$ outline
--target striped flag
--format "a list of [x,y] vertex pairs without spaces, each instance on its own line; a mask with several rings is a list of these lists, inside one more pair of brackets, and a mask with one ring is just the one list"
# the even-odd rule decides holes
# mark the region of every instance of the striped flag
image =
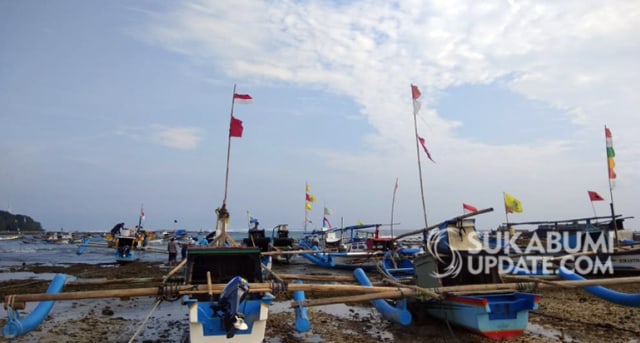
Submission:
[[606,150],[607,155],[608,175],[611,187],[612,189],[615,185],[615,180],[617,176],[614,169],[615,167],[615,153],[612,142],[612,135],[610,129],[605,126]]
[[418,113],[421,107],[421,103],[419,99],[421,97],[421,93],[418,87],[418,86],[412,84],[411,86],[413,103],[414,114]]
[[471,212],[478,212],[478,209],[475,207],[471,205],[464,203],[463,204],[463,211],[466,211],[464,210]]
[[253,99],[249,94],[242,94],[234,93],[233,100],[233,101],[238,103],[241,104],[248,104],[252,103]]

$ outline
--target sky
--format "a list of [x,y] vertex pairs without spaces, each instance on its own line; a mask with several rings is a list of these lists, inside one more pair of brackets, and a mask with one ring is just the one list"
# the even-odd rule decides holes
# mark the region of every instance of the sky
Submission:
[[[232,115],[243,121],[243,137],[231,139],[226,207],[232,229],[247,229],[249,215],[257,218],[264,229],[286,222],[293,229],[320,227],[326,206],[332,226],[393,222],[396,230],[415,230],[463,214],[462,203],[495,210],[476,217],[477,229],[490,230],[505,222],[544,221],[611,215],[611,200],[618,215],[637,217],[640,180],[640,95],[640,3],[636,1],[420,1],[238,0],[231,3],[222,1],[0,1],[0,209],[31,216],[48,231],[106,231],[120,221],[129,227],[137,224],[142,207],[146,216],[142,226],[152,230],[213,230],[216,220],[215,210],[223,204],[232,92],[252,95],[253,104],[235,104]],[[617,177],[610,192],[604,134],[605,125],[612,131]],[[523,213],[505,214],[503,196],[505,192],[522,201]],[[421,108],[414,117],[411,84],[421,89]],[[416,133],[424,138],[434,162],[430,161],[416,143]],[[306,184],[316,200],[310,212],[305,210]],[[606,201],[589,202],[588,190],[598,192]],[[640,229],[637,218],[625,220],[626,228]]]

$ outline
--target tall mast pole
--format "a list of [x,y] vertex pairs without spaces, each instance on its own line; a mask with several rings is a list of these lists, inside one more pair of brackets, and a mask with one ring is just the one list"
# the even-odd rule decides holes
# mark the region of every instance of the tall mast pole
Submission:
[[227,241],[233,245],[237,245],[235,241],[227,234],[226,229],[227,222],[229,218],[229,213],[226,208],[226,204],[228,187],[229,170],[230,160],[231,126],[232,128],[234,106],[236,90],[236,84],[234,84],[232,96],[229,127],[227,151],[224,195],[222,206],[216,210],[217,217],[216,228],[216,236],[211,245],[223,247]]
[[[615,156],[615,153],[613,149],[612,140],[611,134],[606,125],[605,126],[606,158],[607,162],[607,170],[609,189],[611,202],[610,203],[610,207],[615,240],[615,246],[617,247],[621,246],[619,241],[617,225],[615,212],[614,207],[614,202],[612,188],[613,190],[612,178],[615,178],[614,166],[610,165],[610,161],[612,161]],[[610,152],[613,156],[609,156]],[[609,150],[611,148],[611,153]]]
[[414,132],[415,136],[414,138],[416,145],[417,158],[419,174],[420,189],[425,228],[425,229],[429,227],[428,225],[426,207],[424,192],[422,173],[420,154],[419,141],[419,137],[417,129],[417,113],[419,109],[417,105],[417,99],[419,95],[414,94],[414,86],[417,91],[417,86],[411,85],[411,88],[413,103]]
[[[226,164],[225,184],[224,191],[224,195],[222,208],[226,207],[227,194],[228,186],[229,171],[230,157],[231,132],[229,132],[228,139],[227,153]],[[234,84],[234,88],[233,89],[231,106],[230,117],[230,123],[229,127],[231,128],[231,123],[233,119],[234,104],[236,89],[236,84]]]
[[398,186],[398,178],[397,176],[396,180],[393,193],[391,208],[390,228],[391,239],[392,238],[394,237],[393,227],[394,223],[394,209],[395,203],[396,193]]

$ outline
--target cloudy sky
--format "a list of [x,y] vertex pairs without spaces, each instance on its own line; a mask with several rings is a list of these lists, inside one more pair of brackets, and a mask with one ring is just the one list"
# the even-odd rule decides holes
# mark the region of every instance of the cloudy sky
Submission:
[[[503,191],[521,200],[524,212],[507,216],[510,222],[565,219],[610,215],[604,127],[612,131],[617,177],[612,194],[617,214],[637,217],[640,179],[640,95],[640,4],[636,1],[319,1],[187,1],[55,1],[0,1],[0,209],[31,216],[49,230],[108,230],[117,222],[135,226],[142,205],[146,215],[144,226],[158,230],[179,228],[211,230],[215,225],[215,210],[223,201],[232,90],[253,96],[253,105],[235,105],[234,116],[244,121],[244,137],[232,138],[227,203],[233,228],[247,228],[247,212],[256,217],[266,229],[282,222],[301,229],[305,216],[305,182],[317,200],[308,213],[311,227],[321,226],[324,206],[331,209],[331,224],[390,223],[395,179],[399,179],[393,216],[398,230],[413,230],[424,226],[418,159],[419,155],[428,225],[462,214],[462,203],[495,210],[476,219],[480,229],[491,229],[506,221]],[[416,145],[410,84],[420,87],[422,106],[416,118],[418,134],[425,139],[435,164]],[[587,190],[597,191],[606,201],[590,203]],[[628,227],[639,228],[635,219],[626,221]]]

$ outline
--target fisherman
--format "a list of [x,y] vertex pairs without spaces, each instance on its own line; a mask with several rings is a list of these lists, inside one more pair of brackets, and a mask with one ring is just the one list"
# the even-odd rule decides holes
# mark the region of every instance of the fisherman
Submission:
[[187,249],[190,244],[191,246],[191,239],[189,239],[189,242],[185,242],[181,243],[181,261],[186,259],[187,253]]
[[168,256],[169,254],[168,261],[168,265],[171,266],[175,266],[177,263],[176,259],[177,257],[177,245],[175,241],[175,237],[171,237],[170,242],[168,244]]

